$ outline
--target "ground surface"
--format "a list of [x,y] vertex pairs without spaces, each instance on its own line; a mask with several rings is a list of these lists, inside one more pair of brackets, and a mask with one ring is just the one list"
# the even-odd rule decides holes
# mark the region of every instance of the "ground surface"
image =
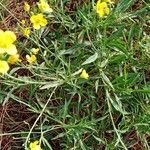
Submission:
[[[99,19],[92,6],[97,1],[83,0],[68,1],[54,0],[50,2],[54,10],[54,16],[40,38],[44,43],[39,42],[43,51],[39,54],[38,63],[32,66],[26,66],[26,61],[11,68],[17,68],[11,76],[1,77],[0,82],[0,146],[2,150],[24,150],[23,146],[31,130],[30,142],[31,141],[41,138],[43,149],[47,150],[51,149],[56,150],[101,150],[105,149],[112,150],[114,149],[119,150],[123,149],[136,150],[148,150],[150,146],[150,48],[150,1],[143,1],[121,0],[116,1],[112,9],[112,13],[104,20]],[[32,41],[28,40],[21,35],[16,27],[18,20],[27,19],[30,17],[23,11],[23,5],[24,1],[11,0],[6,2],[1,0],[1,16],[0,29],[6,30],[7,29],[14,31],[17,35],[18,39],[18,45],[22,59],[24,59],[24,52],[36,45]],[[82,68],[86,69],[90,75],[90,80],[83,80],[78,77],[71,75]],[[94,61],[85,65],[80,65],[88,59],[95,56],[95,52],[99,57]],[[32,8],[36,5],[35,0],[28,0]],[[47,48],[42,48],[43,44],[50,50],[44,56],[44,50]],[[41,115],[38,121],[39,114]],[[44,86],[42,82],[46,83]],[[34,129],[31,131],[33,125]],[[46,108],[43,109],[46,104]]]

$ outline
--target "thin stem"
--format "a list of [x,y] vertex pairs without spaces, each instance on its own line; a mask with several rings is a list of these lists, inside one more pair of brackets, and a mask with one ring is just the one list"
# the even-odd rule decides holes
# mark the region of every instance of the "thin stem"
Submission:
[[27,145],[28,141],[33,130],[39,120],[44,112],[47,106],[51,99],[51,98],[53,95],[57,87],[55,87],[50,96],[43,108],[41,112],[35,121],[33,125],[30,130],[25,142],[25,150],[29,149],[27,147]]

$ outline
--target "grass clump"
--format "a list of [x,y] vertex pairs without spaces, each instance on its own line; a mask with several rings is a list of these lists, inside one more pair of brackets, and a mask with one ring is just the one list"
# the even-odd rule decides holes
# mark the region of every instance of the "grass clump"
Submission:
[[[12,29],[18,38],[15,44],[18,50],[17,59],[13,64],[9,64],[8,58],[13,56],[8,51],[4,51],[1,55],[0,60],[7,62],[10,68],[1,74],[0,80],[1,118],[2,122],[1,144],[3,149],[8,144],[11,149],[30,149],[57,150],[68,149],[72,150],[123,149],[149,149],[149,137],[150,132],[149,128],[150,116],[150,81],[149,74],[150,70],[149,35],[149,17],[150,5],[149,1],[120,0],[118,1],[89,1],[83,2],[75,1],[50,1],[40,0],[39,2],[32,5],[25,3],[24,10],[25,18],[19,19],[12,14],[17,21],[16,28]],[[8,12],[11,13],[1,1],[0,6]],[[1,50],[5,45],[0,45]],[[8,126],[5,124],[11,124],[12,126]]]

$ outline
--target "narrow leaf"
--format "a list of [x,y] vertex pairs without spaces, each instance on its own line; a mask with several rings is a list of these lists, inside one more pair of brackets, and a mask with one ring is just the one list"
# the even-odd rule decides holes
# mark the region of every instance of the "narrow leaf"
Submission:
[[98,53],[95,53],[95,54],[91,56],[81,64],[83,65],[90,64],[91,63],[95,61],[96,61],[96,60],[98,57]]
[[47,89],[59,86],[63,84],[65,82],[62,80],[58,80],[60,81],[54,81],[50,82],[47,84],[46,84],[40,88],[41,90],[46,89]]

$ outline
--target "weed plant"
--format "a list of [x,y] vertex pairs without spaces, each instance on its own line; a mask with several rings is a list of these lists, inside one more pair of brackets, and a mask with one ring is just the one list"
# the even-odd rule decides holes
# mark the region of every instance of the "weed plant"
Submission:
[[[10,103],[17,104],[21,107],[25,107],[27,112],[30,114],[27,118],[21,118],[19,110],[12,117],[19,116],[19,123],[13,119],[12,121],[23,128],[6,130],[0,133],[2,144],[6,137],[12,137],[18,142],[11,144],[11,150],[22,149],[28,149],[31,142],[38,140],[42,149],[47,150],[124,150],[137,149],[150,150],[149,138],[150,134],[150,39],[149,35],[150,27],[150,0],[120,0],[108,5],[110,13],[101,18],[96,11],[96,1],[87,0],[83,1],[49,0],[48,2],[53,11],[49,13],[44,13],[48,23],[39,29],[34,29],[33,25],[30,21],[31,16],[38,13],[38,9],[37,4],[30,5],[30,10],[24,11],[27,15],[27,20],[30,31],[29,36],[20,36],[21,31],[21,27],[25,28],[13,13],[12,14],[17,21],[15,32],[18,38],[15,44],[18,50],[21,61],[11,65],[9,71],[0,77],[0,101],[2,109]],[[28,60],[31,55],[33,47],[40,49],[31,62]],[[6,4],[1,1],[0,8],[10,14],[11,10],[8,9]],[[0,12],[2,20],[3,13]],[[1,144],[3,150],[5,145]]]

